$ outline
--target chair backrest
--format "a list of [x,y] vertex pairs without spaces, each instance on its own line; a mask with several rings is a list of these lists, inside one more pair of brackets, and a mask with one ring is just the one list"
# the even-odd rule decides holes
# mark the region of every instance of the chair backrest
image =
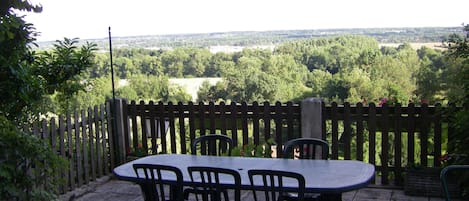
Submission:
[[202,188],[206,192],[212,196],[212,201],[214,200],[221,201],[221,194],[225,195],[223,200],[227,201],[231,199],[228,194],[229,189],[233,190],[233,196],[230,196],[236,201],[240,201],[241,178],[238,172],[234,170],[222,168],[208,167],[196,166],[188,167],[188,169],[192,182],[198,184],[194,184],[194,188]]
[[[282,171],[253,169],[248,171],[249,177],[253,191],[254,200],[257,201],[258,200],[257,191],[263,191],[265,197],[259,199],[259,200],[272,201],[280,200],[284,200],[282,196],[290,192],[293,193],[297,193],[297,201],[304,201],[305,185],[305,180],[303,176],[298,173]],[[284,183],[287,180],[292,181],[296,181],[297,185],[297,188],[291,189],[294,186],[288,186],[289,188],[285,188]]]
[[[144,196],[144,200],[159,200],[163,201],[169,198],[169,200],[181,201],[184,200],[183,195],[183,176],[181,170],[175,167],[163,165],[147,164],[133,164],[134,170],[138,178],[143,180],[137,183],[141,186]],[[166,194],[165,189],[170,189],[170,193]],[[171,186],[171,188],[167,187]]]
[[201,155],[206,155],[219,156],[226,155],[231,156],[232,147],[233,147],[233,140],[225,135],[219,134],[210,134],[208,135],[204,135],[199,137],[195,139],[194,140],[191,147],[191,154],[193,155],[197,155],[197,149]]
[[[327,142],[323,140],[315,138],[300,138],[294,139],[289,141],[285,143],[284,148],[283,154],[283,158],[288,158],[309,159],[328,159],[329,155],[329,146]],[[321,150],[320,157],[317,156],[317,150],[319,149]]]
[[440,179],[442,184],[444,195],[445,195],[446,201],[451,201],[451,196],[448,187],[448,174],[449,172],[458,171],[456,172],[460,174],[462,170],[469,173],[469,165],[449,165],[442,169],[441,173],[440,174]]

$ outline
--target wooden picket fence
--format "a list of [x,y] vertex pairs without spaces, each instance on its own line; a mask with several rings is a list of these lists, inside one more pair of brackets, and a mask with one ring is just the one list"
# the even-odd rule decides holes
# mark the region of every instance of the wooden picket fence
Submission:
[[[375,165],[380,181],[375,182],[384,185],[395,185],[399,186],[403,184],[403,175],[407,167],[418,165],[425,167],[440,167],[439,157],[444,153],[442,148],[446,146],[448,135],[452,128],[447,115],[451,107],[433,106],[409,104],[406,108],[399,105],[391,106],[377,106],[373,103],[364,106],[360,103],[352,106],[348,103],[341,105],[334,103],[330,105],[323,105],[323,138],[331,144],[331,159],[351,159],[364,161]],[[187,153],[191,141],[201,135],[215,133],[227,135],[233,139],[235,146],[243,146],[249,144],[259,145],[269,138],[274,139],[277,144],[277,157],[281,157],[282,144],[290,139],[301,137],[301,103],[279,103],[271,104],[267,102],[260,104],[256,102],[250,104],[244,103],[232,103],[227,105],[223,102],[217,105],[211,102],[207,104],[201,103],[176,104],[159,102],[139,103],[134,102],[128,103],[124,101],[122,105],[122,110],[124,141],[125,150],[132,150],[141,145],[149,154],[166,153]]]
[[64,193],[70,191],[87,184],[92,181],[96,181],[96,179],[105,175],[109,175],[112,170],[115,166],[114,160],[114,152],[112,144],[112,137],[108,134],[112,132],[110,123],[110,102],[105,105],[96,106],[85,111],[75,112],[73,114],[61,115],[32,124],[31,127],[25,129],[42,138],[49,141],[53,149],[68,162],[68,167],[62,167],[60,172],[56,175],[63,180],[62,184],[59,188],[59,192]]
[[[216,104],[212,102],[195,104],[191,102],[184,104],[134,102],[128,103],[124,100],[117,106],[115,132],[111,123],[111,102],[71,114],[63,115],[36,123],[29,128],[32,133],[50,141],[54,150],[69,162],[69,166],[57,175],[66,181],[60,188],[61,193],[73,190],[112,172],[113,168],[126,160],[118,157],[141,146],[148,154],[171,153],[188,153],[190,143],[198,136],[213,133],[225,134],[232,138],[236,146],[242,146],[250,144],[262,144],[268,139],[273,139],[277,144],[278,157],[281,157],[282,144],[290,139],[301,137],[301,103],[245,103]],[[333,104],[323,106],[323,138],[331,144],[331,159],[350,159],[364,161],[375,165],[380,184],[401,186],[404,172],[408,166],[417,164],[428,167],[437,167],[441,164],[437,159],[445,152],[446,144],[452,128],[448,114],[457,108],[453,106],[418,106],[411,104],[405,107],[398,106],[377,106],[372,103],[368,105],[346,103],[343,105]],[[118,132],[122,133],[123,137],[116,137]]]

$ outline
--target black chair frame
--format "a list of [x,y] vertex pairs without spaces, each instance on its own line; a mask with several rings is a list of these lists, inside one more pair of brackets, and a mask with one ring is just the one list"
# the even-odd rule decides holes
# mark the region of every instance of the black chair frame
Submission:
[[448,187],[448,174],[449,172],[458,171],[464,171],[469,172],[469,165],[449,165],[442,169],[442,170],[440,173],[440,178],[444,193],[446,201],[451,201],[451,196]]
[[[296,157],[300,159],[328,159],[329,157],[329,144],[325,141],[321,139],[313,138],[297,138],[299,139],[294,139],[286,142],[284,146],[283,157],[284,158],[294,158]],[[316,153],[317,155],[317,150],[318,146],[321,150],[321,158],[317,158]],[[295,148],[299,147],[299,155],[295,157]]]
[[[305,188],[305,180],[303,176],[298,173],[282,171],[253,169],[248,171],[249,178],[253,189],[254,200],[257,201],[258,199],[256,191],[263,191],[265,196],[265,201],[285,200],[289,200],[289,198],[283,196],[287,193],[295,193],[296,195],[295,200],[302,201],[304,200]],[[295,191],[291,190],[285,190],[283,183],[284,179],[293,179],[298,182],[298,186]],[[256,177],[262,177],[262,187],[256,186]]]
[[[197,166],[193,166],[187,168],[190,175],[191,179],[193,183],[198,182],[201,183],[194,184],[193,188],[186,189],[184,192],[184,196],[187,200],[189,194],[194,193],[197,199],[197,195],[202,195],[203,200],[206,201],[210,200],[213,201],[222,201],[222,193],[225,201],[229,201],[228,189],[234,190],[234,201],[240,201],[241,178],[238,172],[234,170],[222,168],[208,167]],[[231,177],[233,184],[228,185],[220,183],[220,176]],[[195,180],[197,175],[200,180]]]
[[197,148],[199,145],[200,150],[200,154],[205,155],[219,156],[226,155],[231,156],[231,152],[233,147],[233,143],[232,139],[225,135],[219,134],[209,134],[207,135],[203,135],[197,138],[192,142],[191,149],[191,154],[196,156],[197,152]]
[[[149,164],[132,164],[138,179],[143,179],[138,183],[140,186],[144,195],[144,200],[147,201],[164,201],[169,196],[169,200],[180,201],[184,201],[183,194],[183,176],[181,170],[175,167],[163,165]],[[175,174],[176,178],[176,181],[165,181],[162,176],[164,172]],[[167,196],[165,194],[165,186],[169,186],[169,195]]]

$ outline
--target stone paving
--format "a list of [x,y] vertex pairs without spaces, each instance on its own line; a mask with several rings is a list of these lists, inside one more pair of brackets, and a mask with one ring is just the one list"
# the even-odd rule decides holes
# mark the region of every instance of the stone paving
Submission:
[[[109,200],[118,201],[143,201],[139,186],[132,183],[113,179],[110,177],[104,177],[97,181],[58,197],[60,201],[105,201]],[[345,193],[342,195],[344,201],[444,201],[444,198],[407,196],[402,190],[398,189],[365,188],[358,190]],[[243,191],[242,193],[241,200],[245,201],[249,201],[253,200],[251,191]]]

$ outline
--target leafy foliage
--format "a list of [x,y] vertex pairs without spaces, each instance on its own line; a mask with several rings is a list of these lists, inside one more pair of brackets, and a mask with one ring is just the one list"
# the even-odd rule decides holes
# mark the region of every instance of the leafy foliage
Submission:
[[[25,22],[22,17],[18,17],[12,10],[20,10],[40,12],[42,8],[31,4],[27,1],[19,0],[0,1],[0,93],[2,97],[0,101],[0,196],[2,200],[53,200],[57,189],[55,177],[59,169],[65,165],[61,159],[52,150],[48,142],[37,137],[21,131],[17,128],[25,122],[36,119],[44,103],[45,95],[60,88],[60,86],[66,86],[68,80],[75,72],[69,73],[65,79],[60,79],[62,74],[42,74],[35,62],[36,54],[31,49],[36,34],[32,25]],[[49,70],[46,66],[42,70]],[[61,80],[52,80],[57,78]]]
[[64,113],[71,110],[76,106],[71,104],[70,100],[72,96],[85,89],[87,83],[81,75],[88,68],[94,65],[94,52],[96,50],[96,44],[91,43],[87,43],[79,49],[77,45],[78,39],[72,39],[64,38],[64,41],[57,41],[52,50],[39,53],[34,63],[33,72],[40,80],[46,94],[53,94],[56,102],[59,107],[59,112]]
[[0,157],[0,197],[4,200],[51,200],[55,197],[55,193],[57,189],[58,180],[52,179],[58,170],[66,165],[65,161],[56,154],[52,152],[49,143],[34,136],[20,131],[9,121],[4,117],[0,115],[0,150],[2,150]]
[[[459,111],[455,111],[454,125],[455,125],[453,132],[449,140],[448,151],[450,155],[457,156],[454,160],[454,164],[469,164],[469,146],[466,145],[469,143],[469,74],[469,25],[465,25],[463,30],[467,33],[464,37],[460,37],[454,34],[447,42],[449,49],[449,57],[462,60],[457,69],[457,74],[454,75],[454,82],[459,84],[462,94],[458,100],[458,102],[463,104],[463,108]],[[465,198],[469,198],[469,174],[461,175],[463,179],[464,193]]]
[[39,79],[32,73],[30,67],[34,59],[33,53],[29,44],[33,42],[35,33],[33,26],[25,22],[22,17],[18,17],[13,13],[13,9],[24,10],[29,10],[40,11],[41,7],[31,5],[26,1],[14,0],[0,1],[0,93],[2,97],[0,100],[0,115],[3,115],[12,120],[24,119],[34,110],[35,106],[39,101],[42,94],[42,90]]

